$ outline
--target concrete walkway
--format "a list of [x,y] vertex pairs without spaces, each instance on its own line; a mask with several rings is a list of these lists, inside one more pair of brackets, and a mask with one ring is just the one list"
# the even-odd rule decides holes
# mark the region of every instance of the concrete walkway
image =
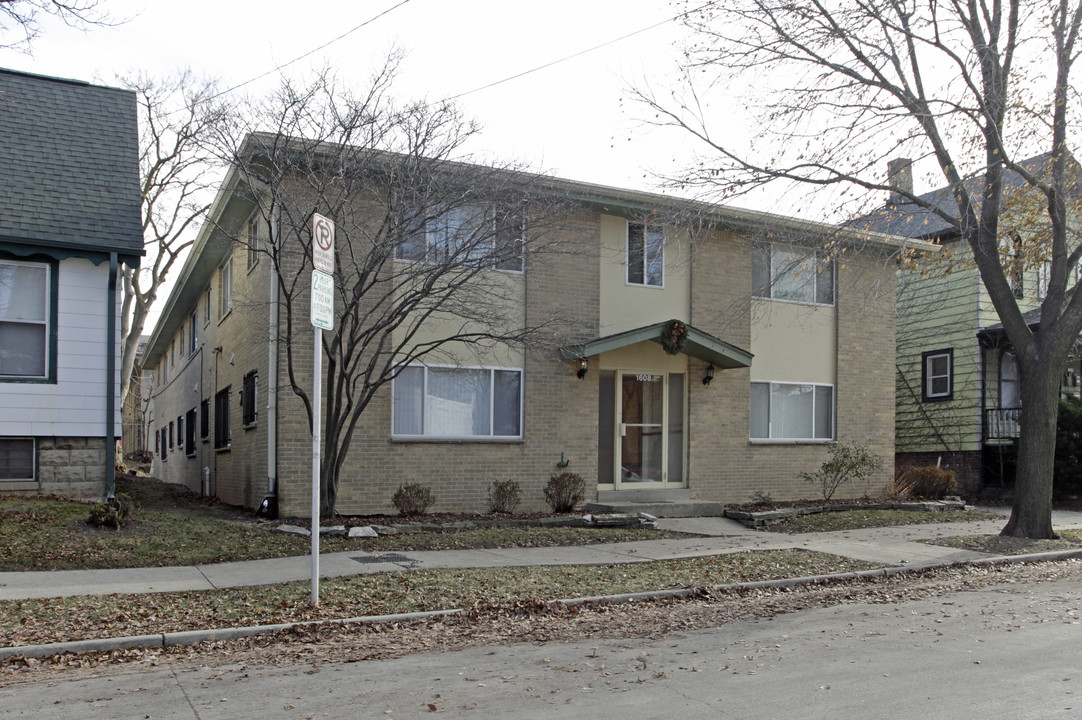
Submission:
[[[468,568],[633,563],[714,555],[752,550],[803,548],[893,566],[917,568],[989,558],[984,554],[916,542],[930,537],[999,532],[1004,520],[894,527],[792,535],[751,530],[728,518],[664,518],[657,521],[658,528],[695,534],[682,538],[580,546],[475,550],[376,552],[354,551],[320,554],[320,577],[334,577],[392,571],[435,568]],[[185,591],[260,585],[311,579],[311,560],[307,555],[286,558],[183,567],[99,570],[0,572],[0,600],[71,596]],[[1082,529],[1082,513],[1055,512],[1052,520],[1057,529]]]
[[[662,529],[691,533],[689,537],[569,547],[369,553],[361,550],[320,555],[321,578],[431,568],[464,568],[631,563],[706,556],[755,550],[802,548],[883,564],[887,573],[939,565],[996,559],[986,554],[924,544],[916,541],[930,537],[999,532],[1005,520],[909,526],[794,535],[756,531],[725,518],[664,518],[656,523]],[[309,556],[186,567],[40,572],[0,572],[0,599],[17,599],[198,590],[259,585],[310,579],[311,564]],[[58,653],[101,651],[131,647],[165,647],[236,638],[286,629],[292,625],[261,626],[211,629],[0,648],[0,656],[46,657]],[[1082,513],[1054,512],[1053,525],[1060,530],[1082,528]],[[459,611],[443,610],[427,613],[310,622],[394,621]],[[1027,556],[1034,560],[1082,556],[1082,550]],[[611,598],[685,595],[688,590],[665,590]],[[800,579],[783,579],[755,585],[790,584]]]

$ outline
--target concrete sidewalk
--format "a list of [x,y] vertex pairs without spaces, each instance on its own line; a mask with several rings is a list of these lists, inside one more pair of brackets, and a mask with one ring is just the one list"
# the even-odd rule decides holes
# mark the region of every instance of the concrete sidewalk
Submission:
[[[987,554],[925,544],[916,540],[937,536],[998,532],[1003,520],[909,526],[791,535],[751,530],[727,518],[663,518],[656,522],[661,529],[692,533],[689,537],[582,546],[470,550],[383,552],[354,551],[320,554],[321,578],[415,569],[618,564],[706,556],[745,551],[795,548],[813,550],[887,565],[916,568],[988,558]],[[285,558],[182,567],[103,570],[0,572],[0,600],[71,596],[185,591],[261,585],[311,579],[311,561],[309,555]],[[1053,523],[1059,529],[1082,529],[1082,513],[1054,512]]]
[[[852,573],[847,576],[885,574],[954,563],[1008,560],[986,554],[930,545],[916,541],[930,537],[999,532],[1004,520],[878,528],[797,535],[754,531],[726,518],[666,518],[656,522],[663,529],[695,534],[682,538],[567,547],[373,553],[354,551],[320,555],[321,578],[429,568],[464,568],[635,563],[771,549],[809,549],[879,563],[885,569]],[[70,596],[182,591],[258,585],[310,579],[310,556],[172,568],[0,573],[0,600]],[[237,638],[285,629],[293,625],[271,625],[251,627],[222,628],[0,648],[0,656],[46,657],[58,653],[101,651],[132,647],[166,647]],[[311,622],[382,622],[460,612],[452,609],[398,616],[357,618]],[[1054,512],[1052,521],[1057,529],[1082,529],[1082,513]],[[607,601],[685,595],[692,591],[679,589],[607,597]],[[1082,549],[1011,558],[1016,561],[1082,557]],[[788,585],[815,580],[796,578],[745,584],[753,586]],[[562,601],[575,605],[583,599]]]

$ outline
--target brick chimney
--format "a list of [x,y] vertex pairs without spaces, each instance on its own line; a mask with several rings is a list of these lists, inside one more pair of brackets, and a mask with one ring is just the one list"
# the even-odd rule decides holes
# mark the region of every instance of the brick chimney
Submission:
[[888,183],[891,189],[888,199],[888,205],[901,205],[910,201],[902,192],[913,194],[912,160],[907,158],[896,158],[888,162]]

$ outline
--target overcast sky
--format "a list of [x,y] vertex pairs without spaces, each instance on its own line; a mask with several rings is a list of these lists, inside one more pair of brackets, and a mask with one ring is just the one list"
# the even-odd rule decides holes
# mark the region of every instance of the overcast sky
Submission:
[[[77,31],[53,20],[46,21],[30,55],[0,49],[0,66],[50,75],[109,83],[118,74],[138,68],[160,74],[187,67],[198,73],[219,77],[228,88],[270,72],[269,76],[243,86],[243,92],[257,96],[277,83],[276,69],[349,32],[345,37],[287,67],[293,75],[329,63],[344,77],[360,84],[393,46],[408,52],[396,93],[399,97],[439,99],[467,93],[457,101],[466,113],[483,123],[484,131],[468,150],[483,156],[521,161],[535,168],[572,179],[639,189],[658,189],[652,171],[670,172],[690,158],[690,142],[677,133],[650,130],[636,120],[637,109],[625,100],[628,83],[648,81],[658,88],[672,76],[682,28],[670,20],[678,10],[664,0],[548,0],[540,4],[499,0],[375,0],[308,0],[304,2],[220,0],[155,1],[143,0],[102,0],[102,7],[122,24]],[[572,58],[521,77],[506,79],[565,58]],[[476,92],[471,91],[502,80],[508,81]],[[605,47],[572,57],[608,42]]]

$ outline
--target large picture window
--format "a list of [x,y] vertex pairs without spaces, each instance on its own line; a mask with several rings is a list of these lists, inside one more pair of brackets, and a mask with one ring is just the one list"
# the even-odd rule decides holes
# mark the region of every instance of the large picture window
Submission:
[[805,248],[796,248],[776,245],[752,248],[752,292],[754,296],[786,301],[830,305],[835,303],[834,293],[835,281],[834,262],[825,251]]
[[664,278],[664,239],[662,227],[637,223],[628,223],[627,228],[626,279],[628,284],[662,287]]
[[521,421],[522,370],[511,369],[411,366],[403,369],[393,383],[393,435],[403,437],[465,438],[518,438],[522,436]]
[[0,378],[15,379],[47,379],[51,377],[54,342],[51,337],[51,324],[54,320],[54,310],[51,306],[54,267],[48,264],[0,260]]
[[448,209],[437,217],[430,218],[419,231],[408,233],[407,238],[396,247],[395,259],[420,261],[432,264],[452,263],[467,266],[475,263],[481,266],[509,272],[523,272],[523,214],[513,210],[500,211],[473,206]]
[[761,382],[753,382],[751,386],[750,435],[751,439],[774,440],[829,440],[834,438],[834,389],[832,385]]

